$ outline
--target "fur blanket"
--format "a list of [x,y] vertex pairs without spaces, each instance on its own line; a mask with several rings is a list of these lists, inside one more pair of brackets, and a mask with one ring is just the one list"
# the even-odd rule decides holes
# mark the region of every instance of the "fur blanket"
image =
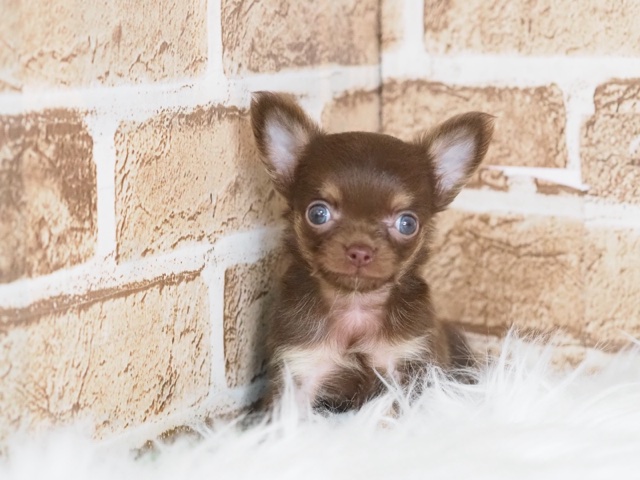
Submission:
[[[0,479],[224,479],[414,479],[439,478],[464,479],[567,479],[640,478],[640,350],[636,347],[612,356],[593,355],[577,366],[561,370],[552,365],[553,349],[507,337],[503,342],[500,355],[491,359],[482,369],[475,385],[454,384],[434,371],[429,377],[430,386],[411,404],[393,386],[387,395],[371,402],[358,412],[339,415],[302,415],[291,401],[283,401],[271,423],[259,422],[248,427],[237,421],[213,428],[200,428],[201,439],[185,438],[169,444],[159,444],[150,453],[136,455],[117,441],[97,442],[73,430],[53,433],[42,439],[12,440],[0,460]],[[400,405],[398,414],[390,414],[394,400]]]

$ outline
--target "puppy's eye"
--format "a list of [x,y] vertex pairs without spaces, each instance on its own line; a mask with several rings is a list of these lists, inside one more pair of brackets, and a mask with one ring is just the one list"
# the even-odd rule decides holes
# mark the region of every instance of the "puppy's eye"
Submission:
[[395,223],[395,227],[397,231],[403,235],[408,236],[412,235],[417,231],[418,227],[418,221],[416,217],[411,214],[405,213],[400,215],[397,219]]
[[313,203],[308,207],[307,212],[307,217],[310,223],[314,225],[322,225],[328,222],[331,218],[331,213],[329,208],[326,204],[322,203]]

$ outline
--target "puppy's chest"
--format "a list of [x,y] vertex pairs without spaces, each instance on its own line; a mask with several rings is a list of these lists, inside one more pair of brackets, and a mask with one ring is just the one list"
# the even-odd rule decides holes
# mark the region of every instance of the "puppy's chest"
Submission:
[[423,358],[426,351],[425,337],[421,335],[411,338],[401,338],[396,336],[388,324],[390,312],[388,290],[365,294],[352,294],[347,296],[334,298],[327,320],[327,331],[323,343],[318,346],[325,356],[328,365],[350,368],[361,368],[353,362],[356,354],[370,366],[384,371],[393,372],[398,361]]
[[384,329],[387,315],[387,307],[388,291],[365,294],[350,294],[333,298],[327,318],[327,340],[341,350],[356,350],[370,348],[379,340]]

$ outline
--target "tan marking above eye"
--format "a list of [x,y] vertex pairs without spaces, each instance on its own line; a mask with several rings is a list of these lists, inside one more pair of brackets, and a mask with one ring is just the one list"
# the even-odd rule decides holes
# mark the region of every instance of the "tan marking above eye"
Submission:
[[342,197],[340,189],[332,182],[325,182],[319,190],[320,195],[324,199],[330,204],[334,206],[341,204]]
[[409,210],[413,203],[414,199],[411,195],[403,192],[401,193],[395,193],[391,199],[390,206],[391,210],[395,212],[405,210]]

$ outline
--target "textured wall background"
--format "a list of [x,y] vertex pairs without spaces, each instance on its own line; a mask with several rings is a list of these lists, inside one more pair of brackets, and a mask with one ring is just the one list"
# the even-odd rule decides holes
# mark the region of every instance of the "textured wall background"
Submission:
[[328,2],[208,0],[115,2],[53,0],[45,2],[4,2],[0,22],[0,438],[17,429],[33,429],[89,416],[101,435],[140,426],[150,436],[197,415],[220,414],[238,409],[256,399],[252,383],[263,370],[261,352],[262,312],[271,301],[281,205],[257,157],[247,115],[251,91],[265,89],[291,91],[326,127],[339,130],[349,125],[379,128],[379,6],[377,0],[343,0]]
[[578,4],[552,0],[383,0],[382,5],[382,129],[409,139],[417,128],[467,110],[484,110],[497,116],[496,135],[484,167],[441,220],[434,259],[429,269],[439,314],[481,333],[499,333],[513,324],[530,331],[557,331],[567,345],[617,348],[629,341],[623,332],[640,337],[640,39],[636,19],[640,13],[640,3],[587,0]]
[[640,334],[640,169],[640,41],[633,21],[638,15],[636,3],[527,1],[334,0],[330,2],[219,0],[112,2],[51,0],[46,2],[5,2],[0,20],[0,436],[89,417],[101,435],[128,429],[148,437],[194,417],[233,411],[255,400],[256,378],[262,370],[262,313],[272,300],[273,273],[278,267],[278,213],[281,205],[257,159],[246,114],[252,90],[280,90],[298,95],[304,107],[330,131],[350,129],[381,130],[407,138],[450,115],[478,108],[498,115],[496,138],[485,167],[441,220],[435,257],[429,269],[441,315],[480,333],[497,333],[512,323],[537,331],[560,328],[568,345],[621,344],[620,329]]

